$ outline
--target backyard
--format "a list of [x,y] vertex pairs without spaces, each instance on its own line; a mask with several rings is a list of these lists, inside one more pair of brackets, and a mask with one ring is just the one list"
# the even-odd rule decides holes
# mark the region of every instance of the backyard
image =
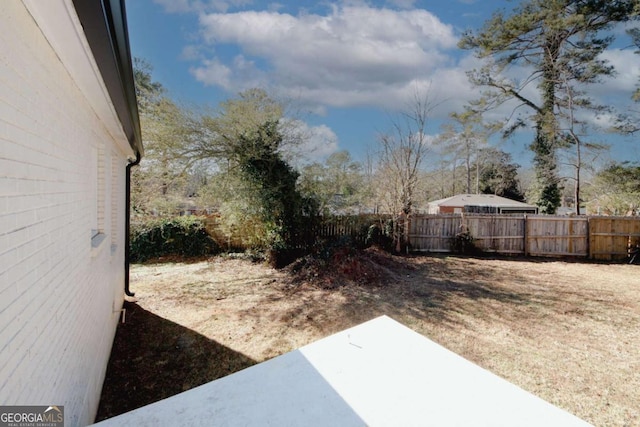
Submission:
[[597,426],[640,426],[640,356],[640,267],[626,264],[582,263],[551,259],[481,258],[442,256],[393,256],[373,248],[362,252],[346,251],[321,260],[306,258],[281,271],[243,257],[218,257],[188,262],[173,260],[135,265],[131,269],[131,289],[136,292],[137,303],[126,303],[126,321],[118,327],[97,420],[107,418],[183,391],[289,351],[336,332],[385,314],[492,372]]

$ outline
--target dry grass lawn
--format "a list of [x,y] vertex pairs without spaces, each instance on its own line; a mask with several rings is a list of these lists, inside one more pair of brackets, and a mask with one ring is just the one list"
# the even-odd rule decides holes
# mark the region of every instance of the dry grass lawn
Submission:
[[300,264],[294,269],[276,271],[263,264],[243,259],[218,257],[194,263],[161,263],[132,266],[131,288],[136,292],[137,304],[128,304],[126,323],[119,327],[106,380],[98,419],[102,419],[166,397],[294,349],[328,335],[384,314],[393,318],[464,357],[597,426],[640,426],[640,267],[632,265],[566,262],[551,260],[472,258],[439,256],[396,257],[370,250],[362,260],[355,256],[321,268]]

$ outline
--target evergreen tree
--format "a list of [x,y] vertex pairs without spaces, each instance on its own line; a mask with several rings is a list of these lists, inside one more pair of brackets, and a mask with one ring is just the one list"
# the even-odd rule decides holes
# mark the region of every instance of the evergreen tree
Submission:
[[591,185],[587,190],[589,200],[588,205],[591,211],[601,214],[622,215],[640,215],[640,165],[627,162],[621,163],[612,163],[596,174]]
[[[535,199],[542,213],[554,213],[561,201],[556,153],[564,138],[558,115],[559,86],[564,82],[574,82],[582,85],[595,83],[603,76],[610,75],[615,71],[600,55],[613,41],[613,36],[607,33],[614,24],[637,18],[637,0],[616,1],[604,0],[528,0],[519,5],[509,17],[498,11],[477,33],[467,32],[460,41],[461,48],[474,50],[478,57],[491,59],[490,63],[481,69],[470,72],[470,78],[475,84],[488,88],[484,95],[483,106],[495,107],[513,99],[517,102],[516,110],[521,106],[528,107],[532,115],[518,118],[504,131],[507,136],[517,129],[526,126],[531,119],[534,123],[535,137],[530,147],[534,154],[534,164],[537,181]],[[522,79],[516,80],[505,78],[502,71],[511,66],[519,66],[528,71]],[[529,95],[529,86],[536,85],[540,101]]]
[[475,165],[475,169],[479,171],[479,189],[482,194],[493,194],[519,201],[525,200],[521,190],[517,172],[519,165],[512,162],[512,155],[496,148],[490,147],[481,150]]

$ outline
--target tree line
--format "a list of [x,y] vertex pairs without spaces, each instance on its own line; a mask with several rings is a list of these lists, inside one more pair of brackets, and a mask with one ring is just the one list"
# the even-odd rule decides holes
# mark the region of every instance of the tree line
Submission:
[[[211,109],[181,106],[167,94],[161,83],[153,81],[151,64],[136,58],[134,72],[146,157],[133,176],[132,204],[137,214],[170,215],[194,206],[218,212],[223,230],[247,230],[248,244],[286,249],[306,222],[322,215],[345,213],[389,213],[400,219],[425,206],[426,202],[460,193],[489,193],[537,204],[543,213],[554,213],[564,199],[572,199],[577,210],[586,199],[596,203],[602,213],[623,214],[640,208],[640,169],[634,163],[612,164],[596,174],[586,189],[583,182],[588,153],[605,149],[603,144],[591,138],[594,117],[606,113],[617,118],[610,130],[630,134],[639,131],[639,116],[632,108],[623,115],[595,102],[588,94],[588,88],[617,72],[601,55],[614,42],[615,26],[637,21],[640,10],[637,0],[623,1],[572,0],[531,0],[522,2],[512,12],[499,11],[478,30],[464,33],[459,47],[473,51],[486,65],[468,73],[471,81],[481,89],[482,95],[454,114],[435,140],[426,133],[435,103],[427,93],[416,93],[409,109],[390,119],[389,130],[381,134],[365,160],[356,162],[346,150],[331,154],[324,162],[295,163],[296,148],[309,137],[286,113],[286,104],[259,88],[247,90]],[[487,142],[496,135],[507,139],[520,129],[532,129],[534,137],[529,146],[534,156],[532,176],[525,180],[510,155]],[[572,168],[572,194],[563,194],[566,178],[559,173],[561,160]],[[640,29],[627,30],[633,44],[640,50]],[[496,111],[507,111],[507,117],[490,122]],[[640,89],[629,97],[640,101]]]

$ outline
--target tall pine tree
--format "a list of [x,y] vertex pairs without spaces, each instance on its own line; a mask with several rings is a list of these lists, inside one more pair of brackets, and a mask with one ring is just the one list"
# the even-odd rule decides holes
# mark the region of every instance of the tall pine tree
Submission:
[[[603,76],[610,75],[615,71],[600,55],[610,46],[614,39],[610,31],[615,24],[638,18],[637,11],[637,0],[529,0],[522,3],[507,17],[503,11],[498,12],[477,32],[466,32],[460,42],[460,47],[474,51],[479,58],[486,58],[491,60],[484,68],[470,72],[470,78],[474,83],[488,89],[484,94],[483,105],[496,107],[514,99],[519,104],[514,108],[527,107],[531,115],[518,118],[505,131],[505,135],[509,135],[518,128],[527,126],[531,120],[536,134],[530,147],[534,154],[534,166],[536,173],[536,188],[535,201],[544,213],[554,213],[561,202],[558,173],[557,150],[566,139],[563,133],[558,112],[560,84],[568,81],[583,85],[595,83]],[[520,66],[524,72],[518,80],[505,77],[506,68]],[[536,85],[538,96],[532,95],[531,85]]]

